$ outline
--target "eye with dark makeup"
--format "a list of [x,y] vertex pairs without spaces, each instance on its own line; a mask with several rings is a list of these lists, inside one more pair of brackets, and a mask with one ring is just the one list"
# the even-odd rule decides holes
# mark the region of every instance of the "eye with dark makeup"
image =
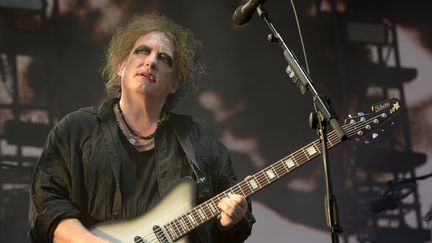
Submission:
[[151,48],[147,46],[143,45],[142,45],[138,47],[134,50],[134,54],[138,54],[149,53],[151,52]]
[[[170,67],[174,66],[173,65],[173,58],[168,54],[163,52],[158,54],[158,59],[165,63]],[[153,50],[149,47],[145,45],[141,45],[135,49],[133,53],[136,54],[150,54],[152,51]]]
[[173,63],[173,61],[172,57],[165,53],[160,53],[159,55],[159,59],[160,59],[170,67],[172,67]]

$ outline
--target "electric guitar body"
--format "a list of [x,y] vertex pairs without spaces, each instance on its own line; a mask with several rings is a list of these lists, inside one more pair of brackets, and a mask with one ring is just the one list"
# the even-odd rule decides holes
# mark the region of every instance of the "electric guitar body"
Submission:
[[[165,237],[169,234],[163,226],[170,221],[190,211],[194,206],[196,188],[196,184],[192,178],[183,178],[167,193],[155,207],[143,215],[133,219],[127,220],[116,220],[104,222],[92,228],[91,232],[96,235],[115,243],[120,242],[131,243],[138,242],[142,243],[157,242],[172,242],[172,239]],[[185,236],[175,241],[177,242],[184,243],[188,243],[187,236]]]

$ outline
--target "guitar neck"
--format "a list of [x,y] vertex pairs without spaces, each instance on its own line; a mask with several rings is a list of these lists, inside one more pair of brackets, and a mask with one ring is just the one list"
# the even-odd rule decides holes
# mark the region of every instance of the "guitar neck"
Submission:
[[[172,240],[177,240],[192,230],[216,216],[220,213],[219,209],[217,206],[222,199],[230,194],[238,194],[247,197],[254,194],[269,185],[321,154],[321,141],[318,139],[267,167],[259,171],[246,180],[240,182],[208,200],[202,203],[187,213],[180,216],[164,225],[165,230],[170,236]],[[327,147],[331,148],[340,143],[341,141],[335,132],[333,131],[328,133],[327,142]]]
[[[238,194],[247,197],[257,192],[313,159],[322,153],[321,141],[318,139],[282,159],[263,169],[246,179],[208,200],[202,203],[187,213],[171,221],[163,226],[173,240],[178,239],[200,225],[217,216],[220,212],[217,206],[222,199],[230,194]],[[355,117],[350,117],[349,122],[341,127],[348,137],[362,137],[387,122],[400,111],[399,99],[389,98],[372,106],[372,113]],[[327,134],[327,140],[326,144],[329,149],[342,142],[334,130]]]

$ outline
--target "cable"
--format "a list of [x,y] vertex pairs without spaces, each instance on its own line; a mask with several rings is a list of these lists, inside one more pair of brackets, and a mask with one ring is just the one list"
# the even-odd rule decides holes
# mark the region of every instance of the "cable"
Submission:
[[299,38],[300,38],[300,42],[302,49],[304,57],[305,62],[305,66],[308,74],[310,75],[310,71],[308,61],[307,54],[306,52],[304,43],[301,29],[297,13],[293,0],[290,0],[290,2],[292,6],[293,12],[295,19],[298,32]]

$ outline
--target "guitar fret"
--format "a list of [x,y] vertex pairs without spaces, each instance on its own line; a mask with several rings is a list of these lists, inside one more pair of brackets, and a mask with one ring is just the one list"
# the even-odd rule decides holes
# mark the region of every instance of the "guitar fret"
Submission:
[[309,157],[307,153],[303,147],[301,150],[303,152],[307,159],[309,159]]
[[228,196],[236,193],[232,190],[232,187],[231,189],[230,187],[229,192],[226,193],[227,195]]
[[279,178],[285,174],[286,170],[285,166],[284,166],[282,161],[278,161],[275,165],[272,166],[275,173],[277,177],[278,178]]
[[202,206],[199,206],[198,213],[202,220],[203,222],[206,218],[205,213],[203,210]]
[[191,226],[198,224],[197,223],[194,217],[193,218],[193,214],[189,213],[187,215],[188,220],[191,224]]
[[171,223],[171,227],[170,227],[172,234],[172,238],[177,238],[178,237],[178,233],[175,227],[175,223],[174,225],[172,221]]
[[247,197],[247,193],[246,195],[245,193],[240,185],[241,184],[237,184],[237,186],[240,190],[241,194],[245,197]]
[[191,229],[193,225],[193,224],[190,220],[188,216],[189,212],[188,214],[186,214],[182,216],[183,220],[184,221],[187,228],[187,229]]
[[198,210],[200,209],[194,209],[193,211],[192,209],[192,214],[194,218],[198,225],[204,222],[204,220],[202,219],[200,214]]
[[270,184],[270,181],[269,180],[263,171],[261,171],[260,174],[260,182],[261,188],[266,186],[266,185]]
[[182,234],[188,231],[186,231],[187,229],[187,227],[183,220],[183,216],[181,217],[180,217],[178,221],[180,222],[180,225],[183,231],[184,232],[180,231]]
[[304,152],[302,148],[301,151],[299,151],[293,155],[293,159],[296,163],[297,166],[302,165],[304,161],[307,161],[307,157],[306,159],[304,155],[303,157]]
[[232,191],[236,194],[243,195],[243,191],[241,189],[238,185],[236,185],[232,187]]
[[262,188],[263,182],[262,177],[262,173],[260,170],[260,172],[256,174],[253,176],[256,180],[257,184],[258,184],[259,188]]
[[249,179],[248,182],[251,187],[251,190],[254,191],[255,191],[255,188],[256,190],[259,186],[256,179],[255,180],[255,176],[253,176],[253,179]]
[[198,225],[204,222],[204,220],[202,220],[201,216],[198,211],[198,209],[196,209],[192,211],[192,214],[194,218]]
[[331,138],[328,138],[328,142],[332,148],[334,146],[332,142],[331,143]]
[[245,198],[246,197],[251,194],[248,193],[249,190],[250,192],[250,190],[249,186],[246,186],[247,182],[246,184],[244,180],[242,181],[240,181],[237,185]]
[[251,192],[247,195],[249,195],[253,194],[253,190],[251,186],[248,181],[247,182],[245,179],[244,184],[247,185],[248,191]]
[[320,146],[318,145],[314,142],[313,144],[314,148],[318,151],[319,155],[321,152]]
[[285,160],[284,164],[287,168],[288,166],[287,171],[288,171],[297,164],[294,158],[295,157],[291,157],[289,158],[286,160]]
[[180,234],[181,236],[181,233],[180,226],[174,221],[176,220],[172,221],[173,228],[175,232],[176,236],[176,239]]
[[285,158],[280,161],[284,169],[284,174],[290,171],[289,170],[287,163],[286,165],[286,162],[287,160]]
[[213,216],[214,215],[219,211],[216,209],[216,206],[212,200],[211,199],[209,204],[207,204],[210,208]]
[[166,231],[169,235],[172,240],[174,238],[177,237],[174,231],[173,230],[171,224],[170,226],[171,222],[169,223],[164,227]]
[[175,219],[175,220],[179,235],[182,235],[184,231],[184,228],[183,228],[179,218]]
[[212,215],[210,206],[209,206],[207,202],[203,204],[206,208],[204,208],[204,211],[207,217],[211,218]]
[[275,178],[276,176],[275,172],[272,166],[271,165],[269,169],[265,171],[265,174],[269,180],[269,182]]
[[270,183],[270,179],[268,178],[267,173],[266,173],[262,171],[260,174],[264,175],[264,179],[265,178],[267,182],[265,183],[264,181],[265,185]]
[[307,147],[306,151],[309,157],[312,158],[317,154],[317,149],[315,148],[313,142],[311,145]]

